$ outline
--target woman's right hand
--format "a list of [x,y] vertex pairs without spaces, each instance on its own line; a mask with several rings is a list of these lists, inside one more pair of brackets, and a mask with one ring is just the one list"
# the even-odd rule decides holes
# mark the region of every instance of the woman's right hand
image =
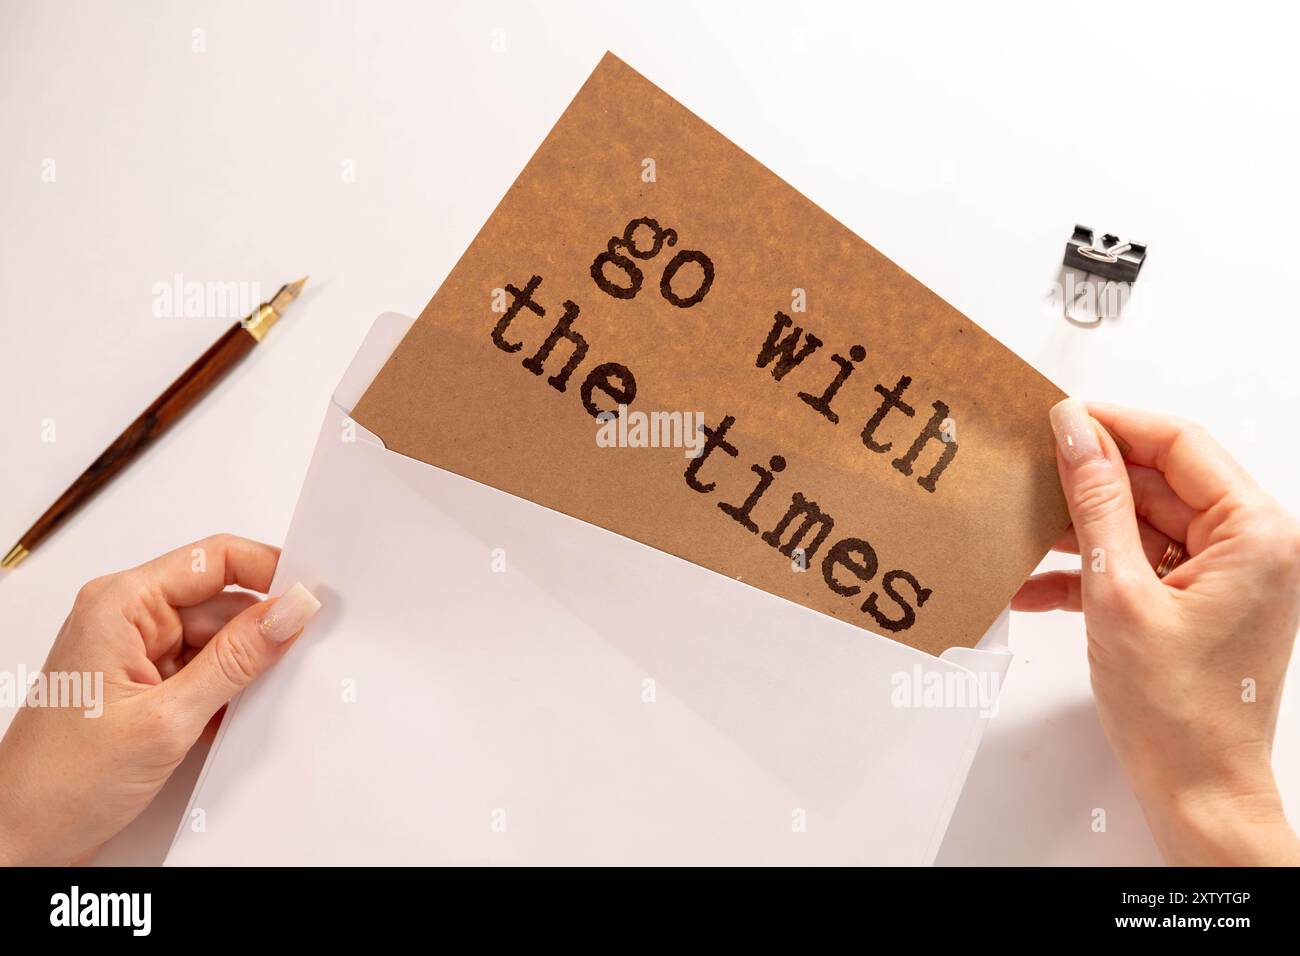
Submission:
[[[1300,619],[1300,525],[1272,499],[1200,427],[1167,417],[1070,399],[1051,409],[1061,480],[1073,524],[1057,548],[1081,554],[1082,569],[1034,575],[1022,587],[1011,605],[1019,611],[1074,610],[1084,614],[1092,682],[1102,725],[1131,782],[1162,853],[1171,864],[1300,864],[1300,843],[1287,823],[1271,766],[1271,752],[1285,674]],[[1172,541],[1184,544],[1189,557],[1161,580],[1154,571]]]

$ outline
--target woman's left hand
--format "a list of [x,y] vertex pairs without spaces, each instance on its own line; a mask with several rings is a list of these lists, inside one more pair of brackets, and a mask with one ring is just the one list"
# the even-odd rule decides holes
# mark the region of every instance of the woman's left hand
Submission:
[[229,535],[218,535],[173,551],[137,568],[93,580],[81,589],[45,663],[44,671],[0,743],[0,862],[12,864],[66,864],[82,861],[133,820],[151,802],[217,712],[235,695],[280,658],[321,605],[298,583],[277,599],[261,601],[247,591],[225,591],[230,584],[264,593],[269,589],[280,554],[276,547]]

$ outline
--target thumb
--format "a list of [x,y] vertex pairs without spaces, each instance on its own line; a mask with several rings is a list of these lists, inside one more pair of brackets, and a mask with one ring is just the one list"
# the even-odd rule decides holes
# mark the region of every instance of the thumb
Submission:
[[306,623],[320,608],[320,602],[300,583],[296,583],[280,597],[253,605],[233,618],[213,636],[196,656],[167,681],[178,705],[192,716],[200,728],[232,697],[255,679],[283,655]]
[[1113,594],[1115,589],[1141,580],[1141,572],[1149,567],[1143,552],[1127,470],[1122,457],[1112,438],[1089,414],[1084,402],[1070,398],[1059,403],[1050,410],[1050,421],[1057,440],[1060,479],[1078,541],[1082,565],[1082,591],[1086,609],[1089,595],[1098,596]]

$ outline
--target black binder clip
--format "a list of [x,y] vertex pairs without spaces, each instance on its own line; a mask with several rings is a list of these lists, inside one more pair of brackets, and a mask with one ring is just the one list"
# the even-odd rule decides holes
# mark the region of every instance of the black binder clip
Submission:
[[[1129,286],[1136,280],[1145,260],[1147,249],[1145,244],[1124,241],[1110,233],[1097,238],[1093,229],[1077,224],[1065,248],[1063,276],[1065,280],[1065,318],[1074,324],[1089,328],[1096,327],[1108,315],[1118,316],[1129,293]],[[1091,299],[1091,319],[1079,319],[1073,311],[1086,299]],[[1076,270],[1083,275],[1077,276],[1067,270]],[[1072,287],[1078,285],[1077,294]]]

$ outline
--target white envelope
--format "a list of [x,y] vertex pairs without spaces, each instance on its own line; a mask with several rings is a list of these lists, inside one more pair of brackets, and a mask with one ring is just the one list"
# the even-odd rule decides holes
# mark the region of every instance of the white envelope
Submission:
[[[413,320],[389,313],[378,318],[331,402],[290,529],[273,589],[301,580],[323,600],[323,609],[288,656],[231,704],[167,860],[171,864],[926,864],[935,856],[1009,662],[1005,613],[976,649],[955,648],[938,659],[579,520],[387,450],[347,416]],[[983,701],[959,690],[977,684],[986,691]]]

